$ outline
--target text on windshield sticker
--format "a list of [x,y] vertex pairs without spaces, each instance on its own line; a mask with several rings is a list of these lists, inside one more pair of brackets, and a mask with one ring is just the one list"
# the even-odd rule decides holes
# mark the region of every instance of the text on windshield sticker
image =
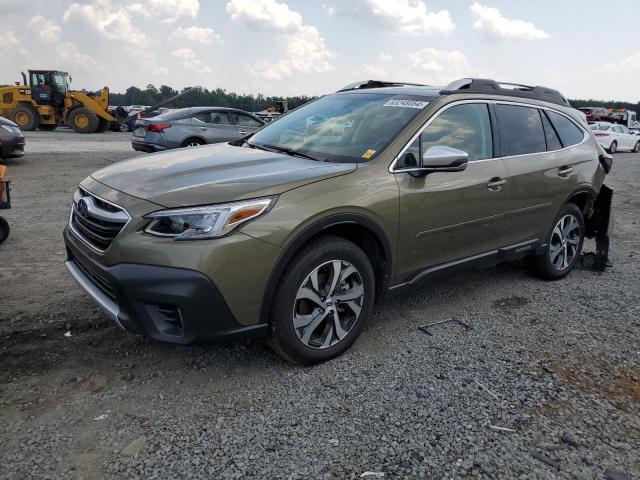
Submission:
[[426,107],[430,102],[412,100],[408,100],[392,99],[383,104],[383,106],[396,107],[411,108],[422,109]]

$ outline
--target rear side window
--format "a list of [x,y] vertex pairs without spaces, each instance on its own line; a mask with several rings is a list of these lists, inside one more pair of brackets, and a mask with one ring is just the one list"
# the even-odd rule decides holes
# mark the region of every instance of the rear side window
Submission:
[[470,161],[493,158],[491,124],[487,105],[480,103],[471,103],[459,105],[449,108],[439,115],[426,129],[421,135],[422,153],[432,146],[448,146],[462,150],[468,153]]
[[233,119],[235,124],[242,126],[253,127],[258,127],[262,125],[262,124],[253,118],[249,116],[232,112],[231,115]]
[[502,151],[502,156],[510,156],[536,153],[546,151],[546,141],[541,119],[538,109],[527,107],[511,105],[497,104],[495,108],[497,113]]
[[546,138],[547,146],[547,150],[551,151],[556,150],[563,148],[562,144],[554,128],[547,117],[544,111],[540,111],[541,116]]
[[566,117],[552,111],[546,111],[545,113],[549,118],[556,130],[564,147],[568,147],[582,142],[584,135],[583,131],[579,128],[570,120]]

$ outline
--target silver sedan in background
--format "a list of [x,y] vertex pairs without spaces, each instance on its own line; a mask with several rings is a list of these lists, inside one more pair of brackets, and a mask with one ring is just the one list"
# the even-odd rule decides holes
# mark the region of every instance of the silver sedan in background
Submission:
[[144,118],[137,120],[132,139],[132,146],[135,150],[147,152],[154,152],[177,148],[232,141],[242,138],[263,126],[265,122],[251,114],[240,110],[220,107],[190,107],[167,112],[152,118]]

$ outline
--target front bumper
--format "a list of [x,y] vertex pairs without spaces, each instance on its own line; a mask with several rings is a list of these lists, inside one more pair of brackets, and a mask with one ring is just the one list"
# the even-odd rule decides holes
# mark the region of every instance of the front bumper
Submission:
[[0,139],[0,158],[16,158],[24,156],[25,141],[24,137],[14,137],[9,139]]
[[265,336],[268,328],[266,324],[246,326],[238,323],[218,289],[208,277],[197,271],[172,267],[125,263],[107,267],[100,265],[82,253],[69,239],[70,232],[66,227],[64,234],[68,257],[65,263],[70,273],[102,310],[122,328],[132,333],[149,337],[161,341],[184,344],[203,344],[221,341]]

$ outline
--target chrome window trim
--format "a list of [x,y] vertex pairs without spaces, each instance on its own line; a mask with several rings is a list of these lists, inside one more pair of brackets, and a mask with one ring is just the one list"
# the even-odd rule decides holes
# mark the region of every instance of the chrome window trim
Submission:
[[410,146],[435,119],[439,117],[441,113],[454,106],[465,104],[470,104],[481,103],[489,105],[503,104],[508,105],[520,106],[551,111],[567,118],[583,132],[583,140],[576,144],[554,150],[546,150],[542,152],[537,152],[524,154],[496,157],[471,161],[468,163],[477,163],[515,158],[560,152],[582,145],[591,137],[590,133],[585,130],[585,128],[568,115],[556,109],[545,106],[513,101],[488,99],[470,99],[452,102],[446,105],[434,113],[420,129],[411,138],[394,158],[387,170],[391,173],[403,173],[422,170],[418,168],[394,169],[395,165]]
[[[105,250],[100,249],[92,244],[86,239],[82,235],[73,225],[73,217],[75,213],[75,191],[74,193],[74,201],[71,206],[71,208],[68,225],[71,232],[83,243],[96,253],[101,254],[105,253],[111,245]],[[78,186],[78,190],[82,190],[87,194],[100,200],[120,210],[126,214],[128,218],[127,221],[123,224],[122,228],[114,238],[113,242],[129,224],[132,220],[132,217],[126,208],[109,201],[89,191],[83,187]]]

